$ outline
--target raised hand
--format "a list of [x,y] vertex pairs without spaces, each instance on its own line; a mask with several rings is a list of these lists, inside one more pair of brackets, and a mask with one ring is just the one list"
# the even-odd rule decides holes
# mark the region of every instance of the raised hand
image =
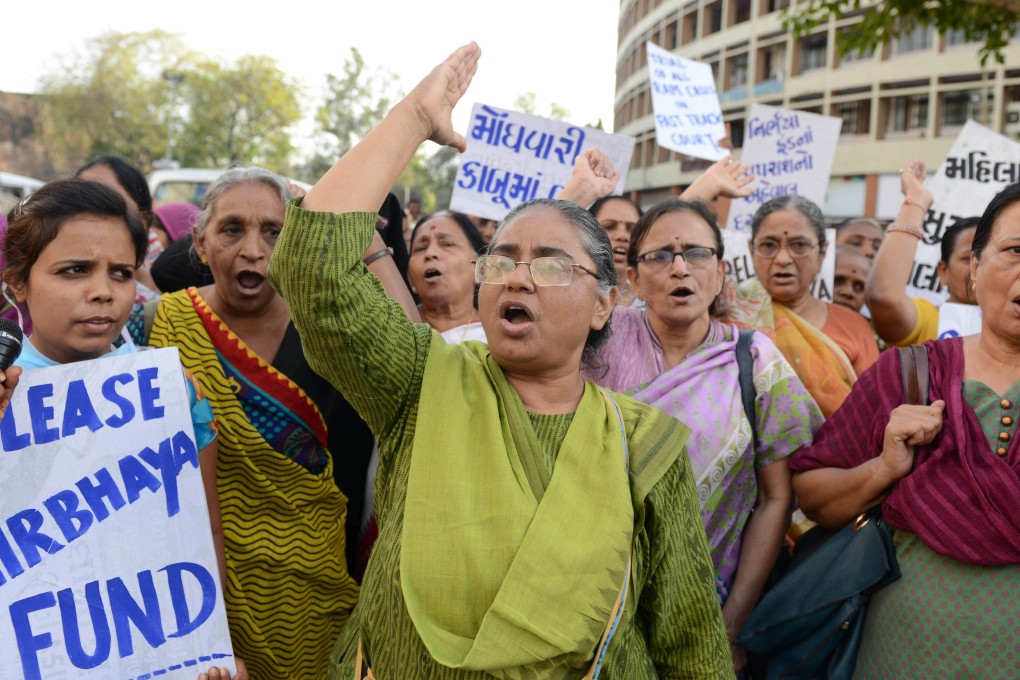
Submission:
[[580,153],[575,161],[572,177],[562,191],[558,194],[557,198],[570,201],[585,208],[598,199],[613,193],[619,180],[620,174],[613,165],[608,155],[600,149],[592,148]]
[[924,185],[924,180],[926,179],[925,164],[922,159],[914,159],[901,172],[901,189],[907,203],[919,206],[926,214],[933,202],[933,196]]
[[454,131],[451,118],[454,107],[466,91],[474,75],[481,52],[480,46],[473,42],[456,50],[443,62],[434,68],[411,92],[401,103],[413,107],[423,128],[425,138],[442,145],[450,146],[462,152],[466,149],[466,140],[462,135]]
[[719,196],[731,198],[742,198],[751,194],[752,190],[748,185],[756,179],[756,175],[749,173],[750,165],[741,163],[728,155],[714,163],[683,192],[682,199],[691,201],[709,202]]

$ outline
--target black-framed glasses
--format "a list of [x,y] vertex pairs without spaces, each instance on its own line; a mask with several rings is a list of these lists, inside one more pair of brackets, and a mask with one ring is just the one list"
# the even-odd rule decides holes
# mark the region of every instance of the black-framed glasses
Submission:
[[767,259],[774,259],[784,245],[792,258],[803,258],[812,254],[821,244],[804,239],[792,239],[784,243],[772,240],[765,240],[752,244],[752,250],[755,255]]
[[638,256],[637,261],[645,264],[649,269],[659,270],[671,267],[676,257],[683,259],[688,266],[692,268],[706,267],[712,263],[716,253],[716,249],[711,247],[697,246],[680,251],[662,250],[653,250]]
[[576,263],[565,257],[538,257],[529,262],[517,261],[508,256],[496,255],[479,256],[473,263],[475,267],[475,282],[481,284],[507,284],[518,265],[528,265],[535,286],[566,286],[571,284],[575,267],[598,279],[598,275],[583,265]]

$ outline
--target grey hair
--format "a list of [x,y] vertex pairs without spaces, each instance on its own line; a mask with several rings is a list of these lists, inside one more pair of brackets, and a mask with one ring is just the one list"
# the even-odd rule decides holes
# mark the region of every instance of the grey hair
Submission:
[[820,245],[825,244],[826,240],[825,232],[826,226],[822,211],[815,203],[801,196],[791,194],[771,199],[758,208],[752,219],[752,240],[756,237],[762,223],[770,214],[783,210],[789,209],[797,211],[806,218],[813,229]]
[[[547,207],[557,211],[560,215],[575,228],[583,249],[595,264],[597,286],[596,291],[599,296],[609,295],[618,285],[618,277],[614,262],[612,245],[606,231],[588,210],[569,201],[541,198],[517,205],[502,221],[494,234],[489,247],[490,250],[499,243],[504,231],[524,212],[537,207]],[[581,362],[593,370],[603,370],[607,368],[599,359],[597,351],[609,339],[611,332],[610,321],[608,320],[602,329],[589,331]]]
[[286,204],[293,196],[285,180],[271,171],[258,167],[237,167],[226,171],[210,184],[203,199],[200,212],[196,220],[195,228],[198,235],[203,235],[211,216],[214,204],[220,196],[230,189],[243,183],[260,184],[266,185],[278,194],[282,203]]

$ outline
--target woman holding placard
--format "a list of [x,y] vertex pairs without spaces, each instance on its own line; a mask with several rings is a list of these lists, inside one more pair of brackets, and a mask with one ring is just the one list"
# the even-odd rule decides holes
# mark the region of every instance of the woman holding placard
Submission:
[[[15,366],[28,370],[131,353],[139,350],[130,342],[115,347],[134,304],[136,292],[135,274],[148,246],[147,234],[137,214],[128,208],[123,198],[114,190],[102,184],[84,180],[62,180],[44,185],[12,210],[4,245],[7,264],[3,276],[4,295],[26,305],[33,319],[33,333],[24,342]],[[212,409],[189,374],[188,386],[196,443],[223,587],[227,588],[221,519],[216,483],[217,441]],[[238,660],[239,678],[247,678],[243,664]],[[17,367],[7,374],[17,377]]]
[[867,320],[849,309],[824,302],[812,296],[811,285],[821,269],[826,250],[825,223],[820,209],[812,202],[800,196],[790,195],[772,199],[761,206],[753,217],[751,247],[757,278],[743,285],[734,299],[728,301],[725,318],[741,326],[761,330],[771,337],[813,396],[826,417],[831,416],[849,393],[858,376],[878,359],[878,348]]

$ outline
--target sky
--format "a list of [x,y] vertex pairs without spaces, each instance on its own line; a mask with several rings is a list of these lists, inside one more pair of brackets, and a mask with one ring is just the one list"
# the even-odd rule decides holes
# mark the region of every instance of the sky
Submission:
[[[396,75],[405,93],[458,46],[475,39],[484,51],[474,82],[454,114],[455,127],[465,133],[473,101],[511,110],[518,96],[529,91],[537,95],[537,114],[546,115],[552,102],[568,110],[570,123],[585,125],[601,119],[607,131],[612,130],[619,0],[517,0],[501,3],[478,0],[362,0],[256,3],[180,0],[170,2],[105,0],[4,3],[3,57],[0,63],[0,92],[35,92],[39,76],[56,68],[57,56],[80,50],[88,39],[108,31],[141,32],[158,28],[181,35],[190,49],[229,61],[247,53],[272,56],[286,74],[304,84],[309,95],[317,94],[325,73],[339,72],[353,45],[361,52],[369,69],[382,68]],[[308,116],[318,97],[310,96],[304,103]]]

